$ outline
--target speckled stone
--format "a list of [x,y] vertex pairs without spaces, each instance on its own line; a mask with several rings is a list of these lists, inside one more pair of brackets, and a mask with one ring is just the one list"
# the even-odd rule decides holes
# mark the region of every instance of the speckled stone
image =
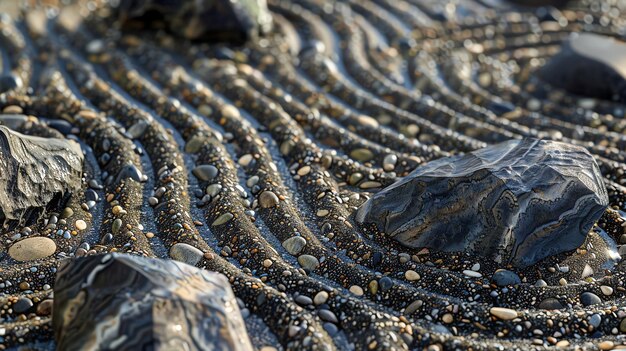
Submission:
[[8,251],[9,254],[14,260],[23,262],[35,260],[51,256],[56,250],[56,245],[54,241],[46,237],[30,237],[17,242],[10,247]]
[[295,255],[299,254],[306,245],[307,244],[306,240],[302,237],[298,236],[294,236],[283,241],[282,245],[291,255]]

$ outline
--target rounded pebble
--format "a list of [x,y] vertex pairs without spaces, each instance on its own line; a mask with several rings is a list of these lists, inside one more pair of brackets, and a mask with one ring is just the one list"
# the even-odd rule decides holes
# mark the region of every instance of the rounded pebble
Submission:
[[560,301],[554,298],[547,298],[543,300],[542,300],[538,307],[541,309],[550,310],[556,310],[564,308]]
[[306,245],[307,244],[306,240],[302,237],[298,236],[294,236],[283,241],[282,245],[291,255],[295,255],[299,254]]
[[419,274],[416,272],[412,270],[407,270],[405,273],[405,278],[410,281],[416,281],[420,279],[421,278]]
[[19,313],[23,313],[29,310],[34,305],[32,300],[28,298],[24,297],[22,297],[17,300],[13,306],[13,308],[14,312]]
[[336,316],[332,311],[326,309],[322,309],[318,311],[318,314],[320,318],[321,319],[328,322],[334,323],[338,323],[338,320]]
[[35,260],[51,256],[56,250],[56,245],[54,241],[46,237],[30,237],[22,240],[12,245],[8,251],[10,257],[17,261],[23,262]]
[[325,304],[328,299],[329,295],[328,293],[324,291],[319,291],[315,296],[313,300],[316,306],[317,305]]
[[218,174],[218,170],[215,166],[211,165],[202,165],[195,167],[192,172],[193,175],[197,178],[202,181],[210,181],[214,179]]
[[188,244],[184,243],[177,243],[172,246],[170,250],[170,257],[175,260],[189,264],[195,266],[202,259],[203,255],[202,251]]
[[349,290],[350,292],[357,296],[361,296],[364,294],[364,290],[359,286],[358,285],[354,285],[349,288]]
[[312,271],[314,271],[319,265],[319,261],[316,257],[309,255],[304,254],[306,255],[301,255],[298,257],[298,261],[302,268]]
[[83,230],[87,228],[87,225],[85,221],[81,220],[77,220],[75,223],[76,228],[79,230]]
[[517,311],[516,311],[512,309],[499,307],[492,307],[490,310],[490,314],[491,314],[499,319],[504,320],[511,320],[517,318]]
[[580,300],[581,302],[584,306],[588,306],[601,303],[602,302],[600,298],[595,294],[590,292],[585,292],[580,295]]
[[221,215],[212,223],[212,226],[216,226],[224,224],[231,220],[234,217],[232,213],[225,213]]
[[270,208],[275,206],[279,204],[279,199],[274,192],[270,191],[263,191],[259,196],[259,200],[258,198],[259,203],[262,208]]

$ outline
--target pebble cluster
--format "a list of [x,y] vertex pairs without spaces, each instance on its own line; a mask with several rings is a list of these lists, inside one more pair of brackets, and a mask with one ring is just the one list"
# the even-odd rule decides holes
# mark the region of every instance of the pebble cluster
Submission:
[[[566,8],[518,8],[505,1],[369,0],[268,0],[276,28],[268,36],[242,46],[185,42],[165,32],[145,31],[120,32],[100,7],[73,24],[62,11],[41,24],[46,16],[33,10],[19,21],[0,16],[0,47],[3,71],[0,80],[0,122],[24,134],[78,140],[86,155],[81,191],[70,198],[64,208],[51,209],[42,221],[20,228],[0,231],[4,250],[0,280],[0,349],[53,342],[51,312],[56,266],[62,259],[107,252],[120,252],[149,257],[171,258],[226,275],[238,300],[253,345],[260,350],[291,349],[332,350],[336,349],[403,350],[584,348],[605,350],[626,348],[626,270],[619,256],[626,253],[625,206],[626,143],[624,103],[577,97],[543,83],[536,74],[571,32],[584,31],[622,36],[626,18],[617,1],[573,0]],[[611,205],[576,251],[550,258],[522,270],[463,253],[440,253],[401,247],[371,227],[363,227],[354,220],[355,210],[376,192],[430,160],[525,136],[558,140],[585,147],[592,153],[603,175]]]

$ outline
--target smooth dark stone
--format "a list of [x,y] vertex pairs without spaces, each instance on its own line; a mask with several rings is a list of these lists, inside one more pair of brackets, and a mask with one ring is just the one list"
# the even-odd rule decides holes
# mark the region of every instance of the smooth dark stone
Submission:
[[70,134],[73,127],[72,126],[69,122],[62,120],[53,120],[48,122],[48,126],[55,129],[61,133],[61,134],[66,135]]
[[5,93],[12,90],[20,88],[22,86],[22,82],[20,78],[17,77],[12,74],[6,74],[0,76],[0,93]]
[[486,107],[497,115],[502,115],[511,111],[515,110],[516,106],[513,104],[509,102],[505,101],[495,101],[490,103],[490,104]]
[[580,295],[580,299],[581,303],[585,306],[588,306],[598,304],[602,302],[602,301],[596,294],[589,292],[585,292]]
[[382,253],[378,252],[375,252],[372,257],[372,263],[374,267],[376,267],[382,262],[383,258],[383,257]]
[[141,172],[135,165],[131,164],[127,164],[119,172],[115,182],[117,183],[124,179],[130,178],[135,181],[138,182],[142,182],[143,180],[143,175]]
[[101,240],[101,243],[105,245],[111,243],[113,239],[113,235],[110,233],[106,233]]
[[97,339],[99,349],[116,350],[253,350],[250,342],[234,295],[226,278],[222,275],[199,269],[177,261],[156,259],[120,254],[88,256],[62,262],[56,277],[53,313],[53,326],[58,350],[80,350]]
[[91,189],[89,189],[85,191],[85,200],[90,201],[98,201],[99,199],[97,192]]
[[599,169],[592,156],[583,148],[559,142],[529,139],[512,140],[462,155],[439,159],[418,168],[407,176],[374,195],[357,210],[356,219],[359,223],[376,225],[380,231],[406,246],[416,248],[426,247],[437,251],[456,252],[467,252],[519,267],[525,267],[547,257],[575,249],[583,243],[590,229],[608,205],[608,197]]
[[134,26],[138,24],[150,27],[157,27],[165,24],[166,28],[177,35],[190,40],[220,40],[233,41],[239,43],[269,32],[272,26],[272,18],[265,1],[261,0],[183,0],[179,1],[165,0],[145,0],[141,1],[122,1],[119,7],[119,18],[128,26]]
[[560,52],[549,60],[547,64],[538,71],[540,77],[552,86],[563,89],[573,94],[600,99],[626,102],[626,51],[626,42],[620,41],[611,37],[588,33],[576,33],[571,35],[569,40],[563,44]]
[[382,277],[379,281],[379,286],[381,290],[382,291],[386,291],[390,289],[394,284],[391,278],[390,278],[386,276],[384,277]]
[[331,337],[337,334],[338,330],[338,327],[334,324],[328,322],[323,324],[323,327],[326,331]]
[[23,313],[29,310],[34,305],[32,300],[28,298],[22,297],[13,305],[13,308],[14,312],[19,313]]
[[538,307],[541,309],[550,310],[555,310],[562,309],[564,308],[560,301],[554,298],[546,298],[540,303]]
[[497,285],[503,287],[501,286],[517,285],[521,283],[520,277],[515,273],[511,271],[503,269],[500,269],[495,272],[492,277],[492,281]]
[[70,140],[29,136],[18,133],[4,126],[0,126],[0,222],[10,226],[20,223],[29,223],[42,214],[47,206],[60,205],[74,192],[80,189],[83,163],[84,156],[78,143]]

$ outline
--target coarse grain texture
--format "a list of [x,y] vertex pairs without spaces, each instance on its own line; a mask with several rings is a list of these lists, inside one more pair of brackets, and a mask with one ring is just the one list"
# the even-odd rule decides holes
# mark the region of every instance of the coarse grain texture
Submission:
[[[551,85],[542,69],[567,45],[571,32],[587,32],[606,37],[622,38],[626,11],[616,1],[574,0],[560,7],[522,7],[506,1],[461,0],[452,5],[436,0],[347,0],[339,2],[316,0],[268,0],[273,25],[264,35],[241,44],[185,39],[184,27],[167,30],[167,26],[190,18],[173,10],[159,31],[136,20],[131,28],[119,26],[117,14],[103,5],[70,13],[70,6],[47,19],[31,8],[24,20],[0,16],[0,123],[20,133],[36,137],[76,140],[84,155],[79,187],[66,202],[48,209],[43,216],[0,231],[5,253],[1,258],[2,349],[37,346],[54,348],[50,308],[59,261],[113,252],[178,260],[227,276],[254,348],[265,350],[351,350],[541,349],[548,346],[603,350],[623,345],[626,331],[626,270],[619,256],[626,253],[624,224],[626,155],[625,110],[618,81],[610,87],[617,94],[585,97]],[[537,256],[521,266],[484,258],[479,247],[448,250],[404,246],[373,224],[357,221],[357,209],[421,166],[504,142],[526,138],[542,139],[570,144],[597,164],[598,184],[604,184],[601,217],[581,224],[580,245]],[[602,84],[603,77],[586,72],[590,88]],[[449,206],[467,205],[467,198]]]

